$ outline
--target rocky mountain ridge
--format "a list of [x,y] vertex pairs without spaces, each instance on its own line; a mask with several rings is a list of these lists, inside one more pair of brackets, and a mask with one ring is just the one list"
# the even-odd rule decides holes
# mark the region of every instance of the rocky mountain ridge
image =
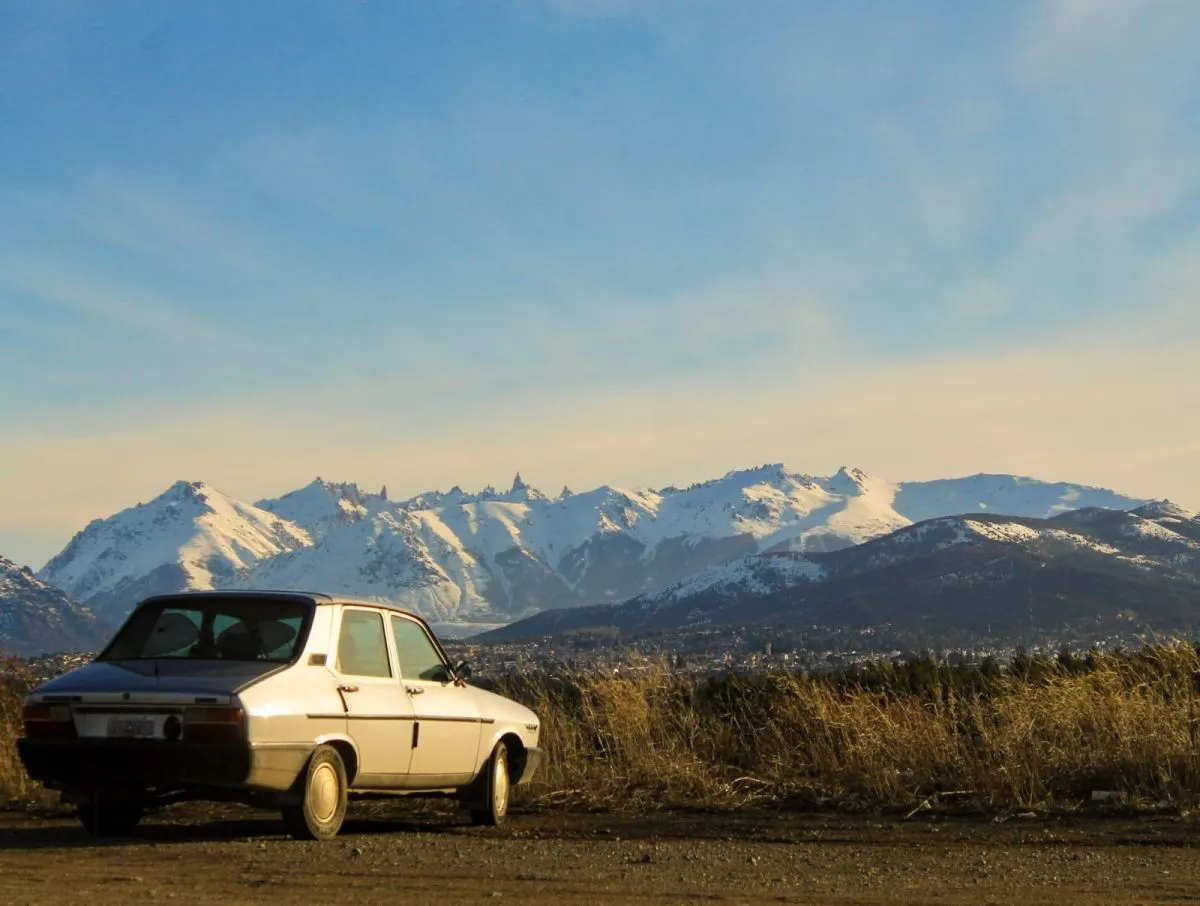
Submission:
[[75,604],[60,590],[41,581],[27,568],[18,566],[12,561],[0,555],[0,655],[27,655],[46,651],[95,650],[105,639],[109,631],[88,608]]
[[979,637],[1136,622],[1163,631],[1191,631],[1200,626],[1200,517],[1170,503],[1153,502],[1130,511],[1095,508],[1068,511],[1048,519],[975,514],[930,519],[854,547],[832,552],[773,552],[749,556],[703,572],[663,590],[616,604],[548,611],[487,634],[483,639],[509,641],[590,629],[675,630],[726,625],[767,625],[789,627],[817,624],[855,628],[886,627],[912,634],[957,632]]
[[304,588],[396,601],[437,620],[505,622],[548,609],[617,601],[654,592],[747,555],[828,553],[881,537],[932,514],[995,513],[1044,518],[1083,507],[1132,508],[1145,502],[1102,489],[1002,475],[981,475],[931,482],[893,483],[850,467],[821,478],[769,463],[682,488],[634,489],[607,486],[549,497],[517,477],[509,490],[468,493],[457,487],[392,502],[385,491],[366,493],[353,484],[318,480],[287,494],[248,505],[201,482],[178,482],[154,500],[91,523],[37,574],[109,620],[118,620],[139,597],[158,592],[217,587]]

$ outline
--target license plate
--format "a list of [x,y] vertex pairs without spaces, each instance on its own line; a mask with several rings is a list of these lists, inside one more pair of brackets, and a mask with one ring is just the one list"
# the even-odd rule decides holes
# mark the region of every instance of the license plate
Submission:
[[145,717],[128,718],[122,717],[110,717],[108,721],[107,735],[111,737],[151,737],[155,735],[155,722],[153,718]]

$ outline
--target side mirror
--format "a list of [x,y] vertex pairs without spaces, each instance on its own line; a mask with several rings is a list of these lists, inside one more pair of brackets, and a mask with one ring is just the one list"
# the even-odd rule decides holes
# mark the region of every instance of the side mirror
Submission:
[[468,661],[464,660],[458,663],[454,669],[455,675],[460,679],[464,681],[468,680],[472,674],[472,669],[470,664]]

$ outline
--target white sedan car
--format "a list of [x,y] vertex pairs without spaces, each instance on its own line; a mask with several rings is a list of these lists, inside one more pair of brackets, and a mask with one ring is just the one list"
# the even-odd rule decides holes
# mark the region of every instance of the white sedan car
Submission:
[[339,833],[351,792],[450,796],[459,799],[477,824],[499,824],[506,818],[511,785],[530,781],[541,760],[538,716],[518,703],[467,684],[469,664],[453,665],[423,619],[388,605],[319,594],[288,592],[214,591],[155,596],[140,603],[96,660],[32,690],[25,705],[25,735],[17,745],[29,775],[77,805],[84,828],[93,835],[130,834],[147,808],[188,799],[230,800],[279,807],[291,835],[326,840]]

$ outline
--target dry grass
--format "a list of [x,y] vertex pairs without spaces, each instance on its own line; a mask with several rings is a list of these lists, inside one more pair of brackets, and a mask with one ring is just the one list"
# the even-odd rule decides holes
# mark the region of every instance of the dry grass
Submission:
[[1135,657],[1106,657],[1087,663],[1038,662],[1018,674],[987,675],[925,663],[873,669],[870,673],[829,678],[791,675],[735,676],[699,683],[659,667],[631,679],[591,676],[511,678],[501,689],[539,712],[549,761],[533,792],[542,801],[603,806],[700,804],[727,806],[753,801],[817,802],[827,798],[874,806],[913,806],[936,794],[951,793],[987,810],[1040,808],[1081,799],[1095,789],[1122,791],[1134,799],[1193,804],[1200,796],[1200,762],[1196,718],[1200,656],[1191,647],[1153,649]]
[[6,676],[3,671],[3,663],[0,661],[0,802],[29,798],[35,794],[34,786],[25,773],[17,754],[15,740],[21,733],[21,709],[25,686],[15,677]]
[[[1095,789],[1122,791],[1135,800],[1194,805],[1200,798],[1200,742],[1197,738],[1200,656],[1192,647],[1152,648],[1136,655],[1025,663],[1006,673],[917,662],[831,677],[778,674],[697,680],[658,665],[631,677],[586,675],[510,677],[498,690],[531,706],[540,714],[548,761],[529,793],[544,806],[645,807],[688,805],[732,806],[752,802],[816,803],[825,798],[868,806],[913,807],[931,796],[951,792],[986,810],[1035,809],[1078,801]],[[0,678],[0,801],[30,797],[37,792],[21,769],[13,743],[20,730],[21,683]]]

